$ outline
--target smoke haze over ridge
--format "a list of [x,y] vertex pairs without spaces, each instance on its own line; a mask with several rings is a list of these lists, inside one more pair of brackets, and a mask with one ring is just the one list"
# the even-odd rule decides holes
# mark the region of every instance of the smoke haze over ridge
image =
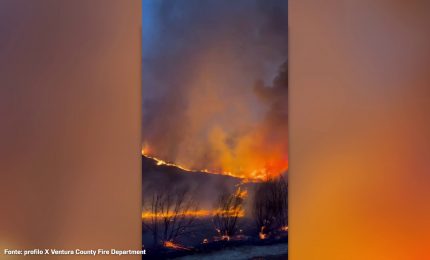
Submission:
[[287,66],[288,14],[287,1],[272,0],[268,1],[155,1],[143,0],[143,71],[142,75],[143,93],[143,145],[146,152],[156,156],[191,168],[216,170],[233,172],[239,176],[244,176],[253,170],[265,168],[278,173],[287,169],[287,93],[288,87]]

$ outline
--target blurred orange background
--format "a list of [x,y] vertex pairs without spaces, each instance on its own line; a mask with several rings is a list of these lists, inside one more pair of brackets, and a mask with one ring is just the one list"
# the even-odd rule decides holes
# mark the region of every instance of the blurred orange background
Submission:
[[290,232],[289,259],[337,259],[341,260],[364,259],[430,259],[430,148],[429,144],[430,76],[428,70],[430,63],[430,15],[430,1],[316,1],[290,1],[290,123],[289,149],[290,159]]
[[[369,1],[320,1],[303,0],[290,2],[290,134],[289,138],[290,210],[290,259],[330,259],[334,260],[373,259],[379,260],[430,259],[430,190],[429,105],[430,21],[428,1]],[[109,248],[138,249],[140,245],[140,38],[140,1],[61,1],[47,0],[33,1],[5,0],[0,3],[0,121],[0,190],[1,194],[0,247],[19,248],[51,247],[66,248]],[[125,256],[121,259],[140,259],[140,256]]]
[[[6,0],[0,2],[0,225],[0,258],[13,259],[22,258],[2,255],[4,248],[15,249],[51,248],[64,249],[95,249],[100,248],[141,249],[141,231],[140,214],[141,206],[140,110],[141,86],[140,77],[141,1],[91,0],[64,1],[48,0],[31,1],[21,0]],[[140,259],[142,256],[124,256],[120,259]],[[71,259],[90,258],[95,256],[70,256]],[[39,256],[30,259],[45,259],[50,256]],[[61,257],[51,256],[55,260]]]

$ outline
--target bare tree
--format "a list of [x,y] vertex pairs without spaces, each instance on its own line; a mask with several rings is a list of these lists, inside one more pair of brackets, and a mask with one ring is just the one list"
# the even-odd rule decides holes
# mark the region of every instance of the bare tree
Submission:
[[237,229],[238,218],[243,215],[243,205],[244,197],[247,191],[242,191],[239,187],[235,192],[231,194],[227,192],[221,194],[218,199],[216,212],[214,216],[213,221],[219,235],[224,239],[228,239],[236,233]]
[[265,237],[273,231],[278,230],[288,225],[288,185],[282,176],[270,179],[259,184],[258,185],[254,194],[254,202],[253,211],[257,227],[260,231],[261,236]]
[[190,212],[197,211],[198,208],[191,194],[189,186],[181,189],[168,189],[155,191],[149,201],[144,201],[144,212],[143,227],[152,234],[154,245],[160,245],[177,240],[178,238],[187,234],[191,231],[196,218],[195,214],[189,214]]

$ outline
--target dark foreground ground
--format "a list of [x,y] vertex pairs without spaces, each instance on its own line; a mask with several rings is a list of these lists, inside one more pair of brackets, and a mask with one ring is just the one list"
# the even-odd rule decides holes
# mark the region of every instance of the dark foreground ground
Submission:
[[281,244],[265,245],[247,245],[236,247],[227,248],[212,252],[208,253],[193,254],[188,256],[176,258],[183,260],[214,260],[218,259],[227,260],[240,260],[244,259],[261,260],[288,260],[288,243],[279,243]]
[[246,239],[225,241],[214,241],[204,244],[203,243],[183,250],[178,250],[167,248],[147,248],[147,255],[143,256],[143,259],[175,259],[190,260],[205,259],[240,260],[245,259],[264,260],[287,259],[288,253],[288,236],[286,233],[284,236],[280,237],[262,240],[252,237],[247,237]]

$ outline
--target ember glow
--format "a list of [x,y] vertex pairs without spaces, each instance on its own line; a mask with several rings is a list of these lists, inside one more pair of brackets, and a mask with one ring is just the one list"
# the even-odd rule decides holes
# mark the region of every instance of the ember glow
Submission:
[[221,240],[225,241],[229,241],[230,240],[230,236],[226,235],[222,235],[221,238]]
[[164,247],[178,250],[190,250],[189,248],[185,247],[173,242],[174,241],[165,241],[163,244]]
[[247,197],[248,193],[249,192],[245,189],[243,190],[239,187],[236,191],[235,196],[239,198],[242,198],[243,199]]
[[267,238],[267,234],[264,233],[265,226],[262,226],[260,231],[259,233],[259,237],[262,241],[263,240]]
[[282,228],[281,226],[281,231],[288,231],[288,226],[283,226]]

